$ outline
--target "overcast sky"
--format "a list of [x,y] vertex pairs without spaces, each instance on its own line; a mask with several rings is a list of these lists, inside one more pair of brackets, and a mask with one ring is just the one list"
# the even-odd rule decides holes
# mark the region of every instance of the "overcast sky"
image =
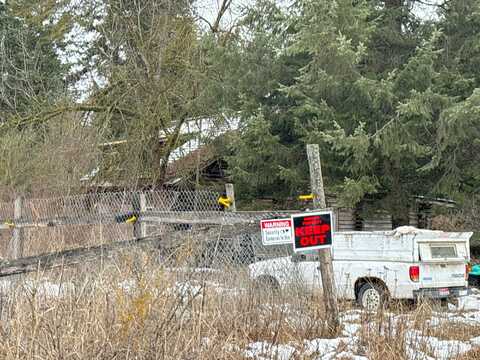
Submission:
[[[199,0],[197,4],[198,9],[200,14],[204,17],[208,19],[209,21],[214,19],[216,15],[221,4],[222,0]],[[230,21],[240,14],[241,8],[245,7],[245,6],[254,4],[256,0],[233,0],[231,8],[226,21]],[[435,17],[436,7],[423,4],[417,3],[414,11],[420,16],[425,19],[430,19]],[[285,5],[286,4],[291,3],[291,0],[278,0],[278,3]],[[443,0],[428,0],[424,2],[435,4],[440,2]]]
[[[199,0],[196,6],[199,14],[206,19],[211,23],[213,23],[220,8],[222,0]],[[227,13],[224,17],[224,26],[225,24],[228,28],[228,24],[232,23],[241,13],[242,9],[246,6],[254,4],[256,0],[233,0],[231,7]]]
[[[198,14],[207,19],[210,23],[214,22],[219,9],[221,5],[222,0],[198,0],[197,5]],[[222,22],[223,28],[228,28],[240,15],[245,7],[254,4],[256,0],[233,0],[232,5],[228,12],[225,15]],[[93,78],[102,83],[96,74],[88,74],[78,83],[76,87],[82,95],[81,100],[85,99],[87,95],[86,89],[88,89]],[[419,5],[416,10],[417,14],[426,19],[429,19],[435,16],[435,7],[422,5]],[[79,37],[87,43],[93,40],[95,36],[94,34],[86,34],[84,33]],[[278,0],[279,4],[288,5],[293,0]],[[72,57],[66,56],[62,56],[64,61],[72,63]],[[78,32],[73,31],[72,36],[78,39]],[[431,0],[431,2],[441,1],[439,0]],[[73,63],[75,63],[75,57],[73,57]]]

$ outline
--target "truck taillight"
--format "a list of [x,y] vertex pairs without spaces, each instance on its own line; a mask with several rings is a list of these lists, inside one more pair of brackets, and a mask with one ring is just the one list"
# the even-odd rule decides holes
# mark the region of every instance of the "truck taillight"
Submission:
[[469,263],[468,262],[465,266],[465,280],[468,280],[469,274],[472,270],[472,265]]
[[409,274],[411,281],[416,282],[418,282],[420,277],[420,270],[419,266],[410,266],[409,270]]

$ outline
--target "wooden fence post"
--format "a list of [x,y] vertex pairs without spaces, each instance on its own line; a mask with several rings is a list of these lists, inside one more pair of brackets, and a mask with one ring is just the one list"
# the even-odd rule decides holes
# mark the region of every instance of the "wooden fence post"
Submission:
[[232,183],[229,183],[225,184],[226,189],[226,193],[227,197],[231,200],[231,204],[228,210],[234,212],[236,211],[236,206],[235,199],[234,186]]
[[144,192],[140,193],[135,193],[133,196],[133,202],[132,206],[134,213],[138,216],[137,220],[133,223],[133,234],[134,238],[141,238],[146,236],[146,223],[141,219],[141,215],[146,211],[146,196]]
[[[146,194],[142,192],[140,195],[140,210],[141,214],[140,216],[144,215],[147,209],[147,205]],[[145,221],[141,220],[140,223],[140,230],[141,236],[142,238],[147,236],[147,224]]]
[[[11,250],[10,257],[12,259],[17,259],[23,257],[24,243],[24,230],[20,227],[15,226],[13,230],[11,242],[10,247],[10,252]],[[24,199],[22,196],[18,196],[15,200],[14,205],[14,224],[16,224],[22,220],[23,214]]]
[[[339,313],[335,285],[332,258],[330,248],[318,250],[319,262],[319,266],[321,273],[323,293],[327,318],[327,325],[333,336],[337,333],[339,326]],[[307,144],[307,153],[310,171],[311,189],[314,196],[313,202],[315,209],[326,209],[326,204],[323,183],[319,146],[316,144]]]

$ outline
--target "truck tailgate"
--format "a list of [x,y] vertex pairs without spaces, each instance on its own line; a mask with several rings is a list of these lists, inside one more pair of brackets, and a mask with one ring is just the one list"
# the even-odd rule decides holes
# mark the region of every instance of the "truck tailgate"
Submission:
[[420,267],[420,280],[422,288],[440,288],[466,286],[466,264],[468,260],[468,256],[467,243],[460,241],[453,242],[439,241],[431,241],[419,243]]
[[466,285],[465,274],[465,264],[461,263],[451,264],[453,263],[442,264],[444,263],[436,264],[425,264],[421,264],[420,272],[421,286],[424,288],[438,288],[451,287],[464,286]]

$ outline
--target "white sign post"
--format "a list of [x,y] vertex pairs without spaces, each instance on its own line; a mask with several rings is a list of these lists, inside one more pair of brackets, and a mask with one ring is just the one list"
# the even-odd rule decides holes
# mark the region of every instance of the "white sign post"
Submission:
[[261,220],[260,224],[261,226],[262,244],[266,246],[271,245],[292,244],[292,220],[288,218],[286,219],[281,219]]

